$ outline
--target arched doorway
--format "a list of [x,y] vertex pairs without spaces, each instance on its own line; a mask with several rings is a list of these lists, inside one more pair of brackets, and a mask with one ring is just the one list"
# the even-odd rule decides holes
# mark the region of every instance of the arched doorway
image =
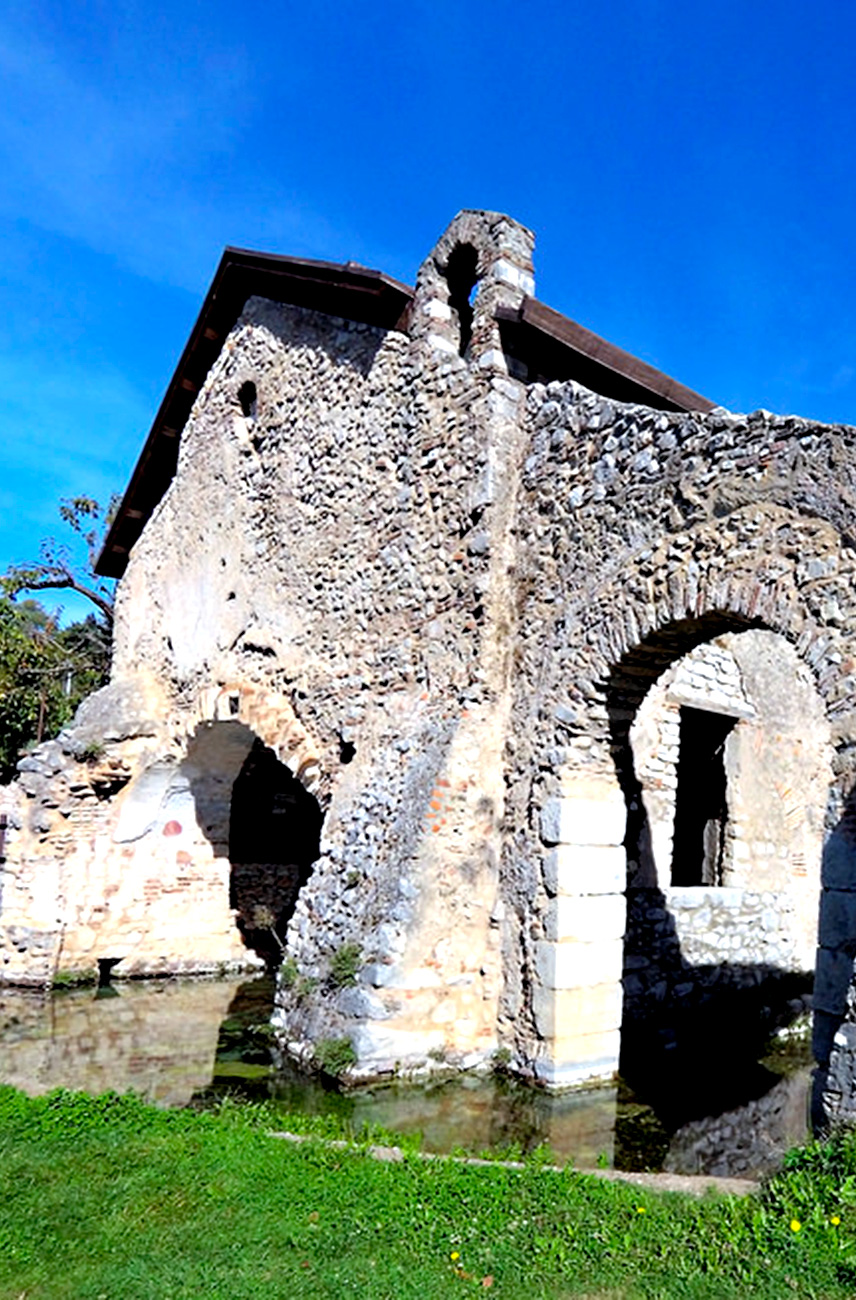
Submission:
[[771,1030],[795,1017],[810,989],[815,949],[824,819],[832,776],[829,725],[812,675],[783,635],[739,624],[700,641],[698,628],[669,629],[651,645],[650,671],[638,671],[642,660],[617,666],[610,701],[615,761],[627,805],[627,915],[623,968],[622,1073],[638,1080],[662,1079],[669,1064],[681,1059],[684,1074],[716,1064],[719,1074],[739,1052],[752,1059]]
[[287,926],[301,891],[318,856],[323,813],[319,802],[249,727],[237,719],[203,723],[195,732],[182,765],[183,778],[189,786],[198,826],[217,858],[229,860],[228,901],[244,944],[273,969],[281,964]]

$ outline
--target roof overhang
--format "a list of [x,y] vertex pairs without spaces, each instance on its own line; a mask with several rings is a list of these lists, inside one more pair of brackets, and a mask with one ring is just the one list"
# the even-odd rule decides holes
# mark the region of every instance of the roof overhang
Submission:
[[526,366],[529,380],[574,380],[603,396],[624,402],[641,404],[667,411],[711,411],[716,403],[687,388],[647,363],[607,341],[534,298],[526,297],[518,309],[499,308],[497,312],[504,349],[509,356]]
[[226,339],[251,296],[259,296],[275,302],[303,306],[332,315],[389,329],[404,326],[414,291],[384,274],[352,263],[342,264],[265,254],[230,247],[225,250],[198,317],[164,397],[98,559],[96,571],[105,578],[122,576],[130,550],[175,475],[180,435],[199,392]]

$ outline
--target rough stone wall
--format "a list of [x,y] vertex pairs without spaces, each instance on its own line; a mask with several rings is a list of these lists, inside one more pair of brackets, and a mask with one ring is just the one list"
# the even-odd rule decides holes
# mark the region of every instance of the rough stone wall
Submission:
[[[515,1067],[556,1085],[611,1073],[619,1056],[629,854],[634,888],[653,890],[685,965],[808,966],[818,889],[810,864],[825,801],[827,842],[817,998],[827,1042],[841,1013],[856,930],[851,792],[856,764],[854,558],[849,530],[854,498],[854,431],[768,415],[672,414],[610,401],[571,382],[525,385],[508,375],[493,312],[532,291],[531,234],[502,216],[470,212],[457,219],[420,271],[410,326],[393,332],[251,298],[210,372],[182,435],[177,475],[136,545],[118,593],[113,683],[85,705],[71,731],[34,755],[22,773],[3,887],[2,963],[6,978],[44,983],[56,970],[111,958],[128,974],[251,963],[229,895],[231,790],[255,742],[262,741],[317,800],[324,815],[320,854],[290,921],[276,1023],[289,1052],[304,1057],[321,1037],[349,1037],[365,1075],[431,1067],[431,1052],[469,1066],[487,1062],[498,1041],[511,1049]],[[678,683],[682,658],[701,646],[689,675],[712,663],[731,708],[748,700],[760,721],[742,720],[727,745],[735,798],[727,884],[706,902],[681,901],[658,876],[666,851],[674,733],[636,769],[632,728],[647,691]],[[770,679],[812,715],[807,763]],[[767,779],[783,736],[793,750],[776,804]],[[356,946],[357,983],[340,986],[336,955]],[[760,629],[788,651],[744,650],[747,629]],[[454,278],[464,248],[477,288],[470,318],[466,280]],[[776,834],[752,824],[754,802]]]
[[[505,1025],[545,1079],[558,1083],[579,1077],[579,1063],[617,1060],[622,1012],[621,977],[624,948],[625,846],[637,846],[649,831],[628,733],[644,696],[664,670],[701,643],[755,626],[783,636],[810,673],[828,722],[833,749],[825,828],[834,835],[826,854],[817,995],[822,1019],[841,1014],[845,986],[838,968],[853,928],[852,838],[842,814],[853,783],[853,557],[846,514],[853,494],[853,429],[822,427],[757,411],[753,416],[669,414],[608,401],[571,383],[530,386],[528,397],[529,444],[520,513],[518,674],[511,729],[506,853],[503,870],[514,922],[506,938]],[[807,865],[796,856],[786,869],[791,896],[800,897]],[[817,905],[807,889],[801,898],[803,934]],[[816,819],[817,812],[795,801],[790,818]],[[728,943],[717,950],[718,962],[727,961]]]
[[819,1103],[816,1118],[820,1124],[835,1125],[856,1123],[856,963],[854,963],[849,982],[846,989],[844,1013],[832,1039],[829,1053],[828,1070],[818,1081]]
[[17,814],[7,841],[0,954],[4,978],[14,983],[44,985],[69,972],[96,972],[98,960],[123,962],[122,974],[158,974],[239,968],[258,963],[240,941],[229,904],[229,863],[217,858],[196,819],[187,762],[179,760],[155,716],[140,716],[142,697],[124,684],[98,693],[82,705],[75,730],[44,746],[24,760]]
[[[255,736],[268,745],[318,799],[325,815],[320,855],[288,931],[288,957],[300,973],[293,991],[284,990],[277,1017],[293,1053],[307,1052],[318,1037],[349,1033],[368,1071],[425,1059],[430,1047],[470,1061],[486,1060],[496,1045],[496,1007],[501,985],[497,876],[503,789],[501,763],[510,674],[508,563],[524,389],[480,360],[499,343],[492,312],[499,301],[517,302],[531,272],[531,235],[503,218],[492,224],[476,214],[462,218],[452,244],[471,239],[480,250],[472,339],[466,358],[459,354],[443,291],[443,249],[422,269],[411,337],[251,299],[199,395],[182,438],[177,476],[137,544],[118,594],[113,682],[98,706],[112,716],[120,696],[151,695],[142,747],[132,755],[133,724],[118,737],[125,787],[99,814],[90,836],[50,862],[55,876],[84,883],[78,895],[103,913],[81,938],[80,918],[65,922],[64,965],[85,964],[106,951],[121,959],[117,973],[149,973],[179,962],[187,968],[210,968],[215,954],[245,961],[228,902],[228,793]],[[120,910],[109,895],[127,884],[150,914],[168,887],[171,925],[135,930],[129,902]],[[359,946],[360,984],[337,991],[330,978],[333,959],[347,943]],[[24,870],[33,855],[32,829],[18,847]],[[32,915],[33,897],[22,884],[18,910]],[[246,412],[239,394],[250,381],[257,396]]]
[[672,1136],[663,1168],[667,1171],[693,1172],[716,1176],[762,1176],[779,1170],[786,1151],[806,1141],[809,1136],[808,1118],[811,1089],[811,1069],[803,1068],[792,1075],[785,1077],[765,1094],[739,1108],[711,1118],[688,1122]]

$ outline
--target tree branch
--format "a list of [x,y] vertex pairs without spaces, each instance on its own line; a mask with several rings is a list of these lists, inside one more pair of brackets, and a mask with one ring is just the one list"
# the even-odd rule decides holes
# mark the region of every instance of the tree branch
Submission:
[[70,589],[90,600],[97,607],[104,617],[108,627],[113,628],[113,608],[111,603],[97,592],[79,582],[70,573],[57,573],[38,577],[33,574],[26,575],[26,579],[22,578],[18,591],[29,590],[27,591]]

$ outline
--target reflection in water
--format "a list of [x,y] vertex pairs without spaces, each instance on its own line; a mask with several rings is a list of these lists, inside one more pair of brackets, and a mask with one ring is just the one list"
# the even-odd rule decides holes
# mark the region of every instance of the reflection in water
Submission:
[[782,1153],[790,1147],[805,1141],[808,1135],[808,1112],[813,1069],[811,1065],[804,1065],[792,1075],[781,1077],[767,1093],[723,1114],[689,1122],[673,1134],[663,1164],[664,1169],[674,1172],[697,1172],[736,1176],[768,1174],[780,1165]]
[[0,1080],[35,1095],[59,1087],[94,1093],[134,1091],[161,1105],[184,1105],[212,1080],[219,1027],[240,981],[168,980],[121,982],[107,988],[70,991],[47,997],[18,990],[0,989]]
[[274,993],[271,979],[263,977],[244,983],[235,980],[121,981],[106,989],[68,992],[46,998],[19,990],[0,990],[0,1080],[34,1094],[59,1086],[92,1092],[133,1090],[160,1104],[181,1105],[229,1094],[272,1101],[284,1112],[335,1113],[359,1128],[368,1123],[403,1133],[421,1133],[428,1151],[519,1149],[524,1152],[546,1142],[560,1159],[584,1168],[606,1163],[627,1169],[662,1168],[685,1173],[758,1174],[773,1168],[786,1148],[805,1139],[810,1066],[806,1058],[772,1060],[742,1071],[742,1099],[735,1078],[714,1097],[704,1097],[707,1114],[700,1113],[700,1078],[648,1080],[645,1095],[632,1096],[623,1083],[553,1096],[502,1078],[465,1078],[422,1086],[391,1085],[342,1094],[295,1071],[273,1071],[270,1063],[268,1022]]
[[425,1091],[412,1102],[403,1088],[387,1098],[381,1090],[366,1107],[356,1104],[355,1119],[377,1122],[395,1131],[423,1131],[425,1149],[448,1152],[459,1146],[474,1151],[518,1147],[525,1152],[547,1143],[559,1158],[583,1168],[612,1163],[615,1122],[616,1088],[611,1086],[554,1096],[510,1081],[473,1079]]

